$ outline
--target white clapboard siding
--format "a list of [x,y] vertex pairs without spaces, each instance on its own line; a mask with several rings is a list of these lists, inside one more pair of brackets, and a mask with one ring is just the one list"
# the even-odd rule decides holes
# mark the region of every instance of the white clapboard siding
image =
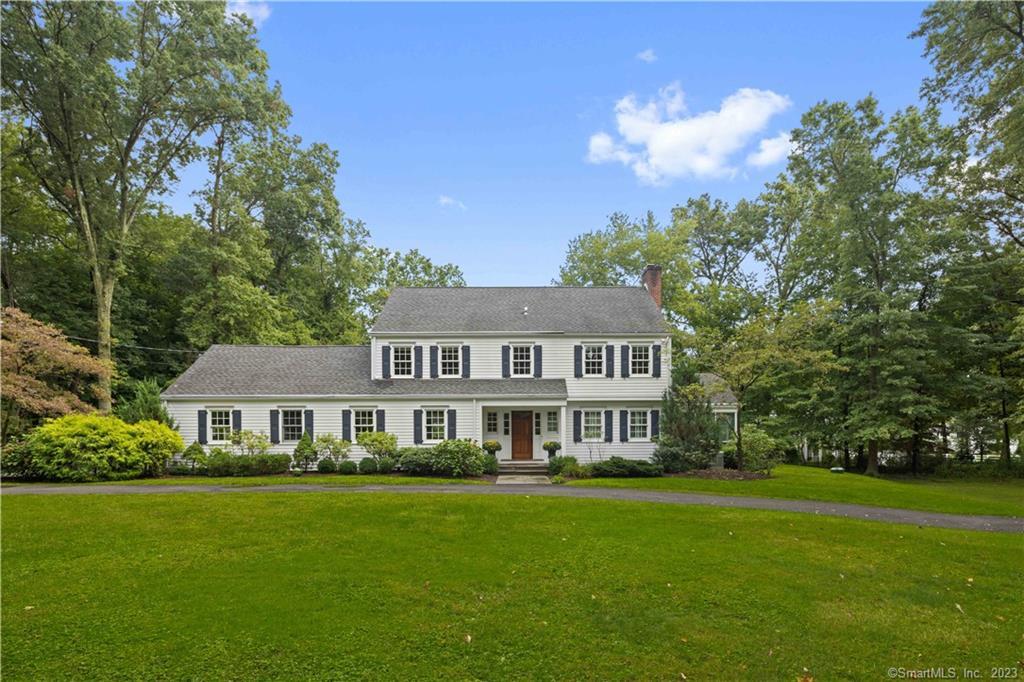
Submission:
[[[312,409],[314,413],[314,435],[327,432],[342,437],[342,411],[346,409],[385,409],[385,430],[397,436],[400,447],[413,446],[413,410],[431,408],[456,409],[456,437],[461,438],[477,438],[475,418],[476,412],[472,400],[434,400],[427,402],[416,400],[377,400],[361,398],[356,400],[296,399],[241,400],[222,399],[212,400],[184,400],[166,399],[169,415],[177,422],[178,429],[187,445],[198,440],[198,410],[222,409],[241,410],[241,428],[270,436],[270,411],[274,409]],[[272,452],[292,454],[295,442],[272,445]],[[365,450],[354,444],[350,457],[358,460],[366,456]],[[218,445],[211,442],[208,446]]]
[[[471,379],[502,379],[502,346],[514,343],[532,343],[542,345],[542,379],[565,379],[569,399],[658,400],[670,384],[671,346],[669,337],[640,336],[586,337],[567,337],[559,335],[511,336],[465,336],[440,339],[428,337],[414,340],[417,345],[423,346],[423,379],[400,378],[395,381],[418,381],[429,382],[429,347],[440,343],[470,345]],[[661,374],[660,378],[644,377],[621,377],[621,346],[630,343],[661,344]],[[575,378],[574,347],[585,343],[597,343],[614,346],[614,378],[600,377]],[[383,346],[398,343],[411,343],[411,338],[382,335],[372,340],[373,378],[382,379],[383,361]]]

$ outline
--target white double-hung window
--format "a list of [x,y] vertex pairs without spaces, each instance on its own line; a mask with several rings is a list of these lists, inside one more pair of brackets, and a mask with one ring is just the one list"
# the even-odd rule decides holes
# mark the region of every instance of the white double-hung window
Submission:
[[282,442],[296,442],[301,439],[303,431],[303,413],[302,409],[281,409]]
[[584,376],[603,376],[605,372],[604,363],[604,355],[605,349],[603,344],[585,344],[583,351],[583,372]]
[[210,441],[214,443],[222,443],[230,441],[231,427],[231,413],[229,409],[212,409],[207,413],[209,414],[210,434]]
[[375,421],[375,409],[355,409],[353,412],[353,433],[356,438],[361,433],[375,431],[376,426]]
[[442,409],[426,409],[424,412],[425,441],[441,441],[445,439],[446,423],[446,410]]
[[630,372],[631,376],[649,376],[651,372],[651,345],[634,345],[630,347]]
[[413,347],[410,345],[397,345],[392,347],[391,351],[392,355],[392,376],[399,377],[413,377]]
[[637,440],[641,441],[649,439],[649,413],[645,410],[632,410],[629,414],[629,441]]
[[441,377],[457,377],[461,376],[461,345],[441,345],[439,348],[439,373]]
[[513,345],[511,348],[511,372],[512,376],[532,376],[532,365],[533,345]]
[[603,436],[602,422],[603,414],[600,410],[588,410],[583,412],[583,431],[582,436],[584,440],[602,440]]

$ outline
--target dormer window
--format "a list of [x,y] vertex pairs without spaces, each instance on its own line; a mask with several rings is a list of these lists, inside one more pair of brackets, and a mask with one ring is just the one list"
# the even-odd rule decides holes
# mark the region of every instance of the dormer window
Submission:
[[399,377],[413,377],[413,347],[410,345],[397,345],[392,347],[391,351],[392,355],[392,376]]
[[439,347],[440,363],[440,377],[461,377],[461,345],[442,345]]
[[630,376],[649,376],[651,372],[651,345],[635,345],[637,346],[630,346],[631,359],[630,357]]
[[584,344],[584,353],[583,372],[584,376],[604,376],[605,372],[604,361],[604,355],[605,349],[604,345],[598,344]]
[[513,377],[533,376],[532,360],[533,356],[533,345],[511,345],[511,373]]

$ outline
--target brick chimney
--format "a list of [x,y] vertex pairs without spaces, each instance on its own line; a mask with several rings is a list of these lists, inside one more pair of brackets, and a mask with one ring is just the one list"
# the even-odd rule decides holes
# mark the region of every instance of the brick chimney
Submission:
[[660,265],[649,264],[647,265],[640,278],[642,284],[648,291],[658,308],[661,309],[662,305],[662,269]]

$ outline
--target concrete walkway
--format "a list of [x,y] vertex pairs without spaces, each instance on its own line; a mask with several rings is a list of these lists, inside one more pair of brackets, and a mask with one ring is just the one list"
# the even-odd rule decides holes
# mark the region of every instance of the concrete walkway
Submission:
[[828,502],[652,491],[647,490],[536,485],[487,486],[479,485],[401,485],[333,486],[294,484],[263,486],[169,485],[66,485],[60,486],[28,485],[0,488],[1,496],[40,495],[133,495],[193,493],[266,493],[299,492],[366,493],[370,492],[451,494],[456,495],[517,495],[634,501],[681,505],[704,505],[717,507],[784,511],[931,527],[1014,533],[1024,533],[1024,518],[975,515],[960,515]]

